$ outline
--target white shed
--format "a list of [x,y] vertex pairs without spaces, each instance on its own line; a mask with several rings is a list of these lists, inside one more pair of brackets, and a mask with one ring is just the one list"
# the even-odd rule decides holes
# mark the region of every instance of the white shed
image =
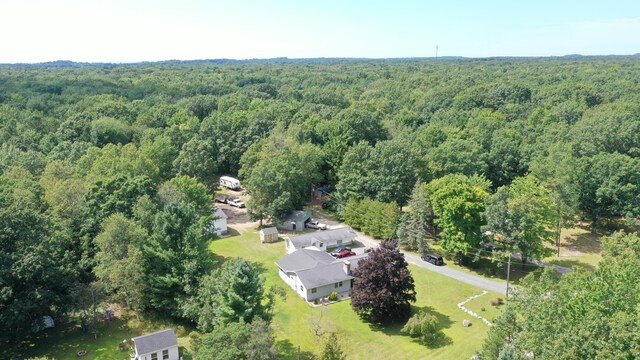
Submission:
[[278,240],[278,230],[274,227],[270,227],[268,228],[264,228],[259,231],[260,239],[262,243],[269,243],[274,242]]

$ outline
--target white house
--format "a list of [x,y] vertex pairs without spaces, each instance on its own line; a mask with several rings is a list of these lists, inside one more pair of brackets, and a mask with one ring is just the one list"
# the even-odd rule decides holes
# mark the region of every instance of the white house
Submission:
[[291,253],[297,250],[307,248],[313,248],[325,251],[329,248],[348,245],[352,244],[356,238],[356,233],[351,227],[343,227],[334,229],[302,234],[288,237],[285,242],[287,253]]
[[278,240],[278,230],[274,227],[267,227],[269,228],[264,228],[259,231],[259,233],[260,239],[262,243],[269,243],[274,242]]
[[210,233],[214,233],[218,236],[220,236],[227,233],[228,230],[227,225],[227,216],[223,210],[217,207],[215,207],[212,215],[213,219],[209,226],[206,230]]
[[180,360],[177,338],[172,328],[133,338],[132,339],[135,350],[135,354],[131,354],[131,360]]
[[281,223],[276,225],[277,228],[288,231],[303,231],[305,228],[305,224],[311,219],[312,213],[311,211],[294,211]]
[[369,256],[366,254],[358,255],[342,259],[336,259],[326,252],[309,249],[302,249],[292,253],[277,261],[276,264],[279,269],[279,275],[281,279],[296,291],[296,293],[307,301],[312,301],[319,298],[326,297],[332,292],[345,295],[351,289],[353,280],[352,271],[356,269],[360,260]]

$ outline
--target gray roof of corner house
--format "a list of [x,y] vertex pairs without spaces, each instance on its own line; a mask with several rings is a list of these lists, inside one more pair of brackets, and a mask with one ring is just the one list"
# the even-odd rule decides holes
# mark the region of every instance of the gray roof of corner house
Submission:
[[267,227],[269,228],[264,228],[259,231],[263,234],[278,234],[278,230],[274,227]]
[[342,227],[340,228],[313,232],[289,237],[289,240],[293,243],[296,248],[300,248],[314,245],[319,242],[328,243],[331,241],[344,240],[354,240],[356,236],[355,231],[349,227]]
[[164,330],[141,336],[132,338],[135,344],[136,349],[139,354],[145,354],[157,351],[178,345],[176,336],[172,328]]
[[294,272],[314,268],[320,265],[328,265],[336,260],[329,254],[325,252],[307,249],[300,249],[280,259],[276,263],[284,272]]
[[298,271],[297,275],[303,285],[308,289],[314,288],[325,285],[336,283],[342,281],[347,281],[353,279],[354,277],[345,273],[344,270],[344,263],[341,261],[333,263],[321,265],[310,269]]

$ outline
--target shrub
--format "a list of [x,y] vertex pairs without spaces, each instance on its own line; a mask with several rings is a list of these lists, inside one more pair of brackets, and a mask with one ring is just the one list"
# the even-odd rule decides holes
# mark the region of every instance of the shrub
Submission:
[[328,299],[331,301],[336,301],[338,300],[338,296],[337,291],[336,293],[335,291],[330,293]]
[[504,304],[504,300],[501,298],[494,298],[496,299],[492,299],[490,303],[491,303],[491,306],[495,306],[493,307],[499,306]]
[[419,312],[410,318],[401,330],[401,332],[419,340],[421,342],[427,345],[432,345],[444,336],[440,327],[438,320],[434,315],[424,312]]

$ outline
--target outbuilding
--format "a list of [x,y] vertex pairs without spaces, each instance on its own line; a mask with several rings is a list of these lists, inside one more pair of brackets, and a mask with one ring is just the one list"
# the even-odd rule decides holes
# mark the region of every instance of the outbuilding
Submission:
[[259,233],[260,239],[262,243],[270,243],[274,242],[278,240],[278,230],[274,227],[267,227],[269,228],[264,228],[259,231]]
[[215,207],[212,214],[213,218],[207,231],[210,233],[214,233],[218,236],[221,236],[227,233],[228,230],[227,225],[227,216],[225,212],[219,207]]
[[305,211],[299,210],[301,211],[294,211],[281,223],[276,226],[279,229],[289,231],[303,231],[305,228],[305,224],[311,219],[312,215],[312,211]]

